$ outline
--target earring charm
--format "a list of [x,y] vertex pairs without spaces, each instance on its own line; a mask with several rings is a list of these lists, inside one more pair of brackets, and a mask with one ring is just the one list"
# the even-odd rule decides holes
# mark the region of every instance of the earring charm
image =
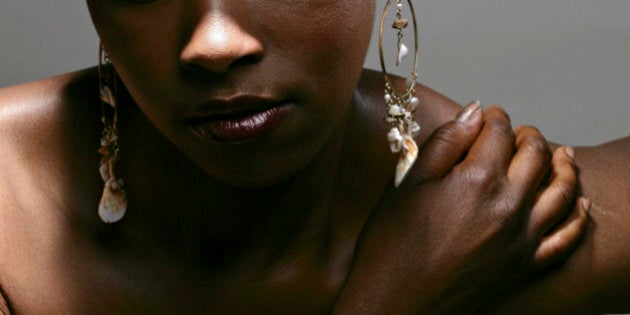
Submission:
[[99,54],[99,64],[98,69],[100,96],[101,105],[102,109],[101,120],[103,124],[103,133],[100,143],[100,147],[98,151],[102,156],[100,163],[99,170],[101,177],[104,182],[103,193],[99,204],[98,211],[99,216],[104,223],[114,223],[120,221],[125,215],[127,208],[126,194],[123,188],[124,184],[123,180],[115,176],[115,164],[119,159],[118,128],[118,112],[116,100],[117,87],[117,83],[115,71],[101,44]]
[[418,152],[418,147],[414,139],[419,135],[421,129],[418,123],[414,121],[414,113],[419,104],[419,100],[415,95],[415,85],[417,77],[418,51],[418,36],[416,16],[411,0],[407,0],[412,18],[414,37],[414,53],[413,68],[407,83],[405,91],[401,92],[397,91],[390,79],[385,62],[383,47],[383,34],[388,12],[393,2],[396,2],[396,17],[392,24],[392,28],[397,32],[397,47],[396,66],[399,66],[402,61],[409,53],[408,47],[403,43],[404,31],[409,25],[409,20],[403,18],[403,0],[388,0],[386,4],[381,18],[379,34],[379,53],[381,66],[385,81],[385,100],[387,111],[385,122],[391,126],[388,139],[392,153],[400,154],[395,173],[394,184],[398,188],[411,169],[417,158]]

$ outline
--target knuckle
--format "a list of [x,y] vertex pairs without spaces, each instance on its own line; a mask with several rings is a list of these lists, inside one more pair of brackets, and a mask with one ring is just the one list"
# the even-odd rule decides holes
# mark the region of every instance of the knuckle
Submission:
[[502,115],[507,116],[507,114],[503,106],[495,103],[496,104],[490,104],[492,105],[488,106],[487,111],[497,112],[498,114]]
[[466,171],[466,178],[470,185],[471,184],[476,185],[483,184],[487,182],[492,181],[493,177],[494,177],[491,171],[487,169],[479,167],[472,167]]
[[516,133],[519,134],[525,133],[530,134],[537,134],[542,136],[542,134],[538,128],[534,126],[530,125],[519,125],[515,130]]
[[435,130],[432,136],[433,139],[439,141],[449,144],[455,143],[462,134],[462,130],[459,125],[455,122],[450,122]]
[[466,169],[463,173],[464,181],[464,185],[471,188],[482,192],[488,195],[488,196],[495,195],[500,191],[501,183],[500,179],[498,175],[494,170],[477,166],[473,166]]
[[492,134],[498,137],[503,138],[514,143],[515,135],[510,124],[504,121],[497,119],[491,119],[487,121],[487,126]]
[[519,125],[513,129],[516,135],[522,134],[523,133],[527,130],[528,130],[530,126],[528,125]]
[[511,121],[511,119],[509,115],[505,110],[503,106],[499,104],[494,104],[490,106],[489,106],[486,112],[488,112],[492,113],[492,116],[498,115],[497,116],[501,117],[509,122]]
[[[577,171],[577,166],[574,160],[568,156],[564,148],[565,147],[559,147],[553,151],[553,157],[552,157],[554,165],[558,170],[570,170],[573,172]],[[566,174],[571,174],[570,172]]]
[[542,135],[528,135],[523,138],[521,147],[540,159],[546,162],[551,160],[553,154],[548,144]]

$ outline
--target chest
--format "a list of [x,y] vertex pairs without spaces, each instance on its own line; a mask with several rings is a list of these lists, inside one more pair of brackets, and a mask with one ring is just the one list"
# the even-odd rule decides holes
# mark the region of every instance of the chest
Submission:
[[343,282],[343,278],[318,270],[288,267],[273,274],[267,273],[215,274],[210,271],[186,270],[177,265],[154,263],[120,266],[116,269],[95,261],[80,261],[68,256],[65,262],[58,260],[55,264],[42,265],[31,263],[20,268],[4,279],[3,287],[7,292],[10,305],[16,313],[33,314],[55,313],[72,314],[112,314],[133,313],[137,314],[186,313],[237,314],[320,314],[328,312]]
[[[316,314],[327,313],[345,279],[348,264],[346,259],[336,261],[314,255],[286,255],[269,263],[263,263],[259,260],[239,261],[237,268],[229,268],[202,263],[191,263],[190,257],[176,257],[176,253],[141,244],[119,252],[111,248],[96,247],[93,242],[70,232],[68,228],[57,228],[31,220],[13,220],[13,232],[4,234],[4,246],[0,263],[0,282],[13,312],[21,314],[45,314],[50,312],[68,314],[120,314],[127,313],[142,314],[146,313],[159,314],[163,313],[260,314]],[[330,254],[338,259],[341,254]]]

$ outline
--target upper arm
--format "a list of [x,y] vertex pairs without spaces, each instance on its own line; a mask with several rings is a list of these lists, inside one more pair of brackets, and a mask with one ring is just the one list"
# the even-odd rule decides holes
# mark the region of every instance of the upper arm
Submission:
[[592,148],[578,148],[576,159],[579,169],[582,194],[594,203],[590,213],[591,221],[586,235],[583,241],[565,263],[546,273],[531,279],[524,286],[511,289],[505,297],[494,307],[498,314],[532,314],[541,313],[580,314],[626,312],[630,310],[630,301],[627,297],[630,290],[630,137]]

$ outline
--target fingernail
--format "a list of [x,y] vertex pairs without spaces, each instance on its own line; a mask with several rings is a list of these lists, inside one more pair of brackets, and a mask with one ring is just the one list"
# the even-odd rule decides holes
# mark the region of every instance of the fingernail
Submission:
[[461,111],[455,119],[461,122],[466,123],[471,122],[474,118],[478,117],[481,112],[481,105],[480,101],[477,100],[469,104]]
[[566,154],[573,160],[575,159],[575,149],[574,151],[573,147],[565,147],[564,149]]
[[590,212],[590,211],[592,207],[592,203],[589,199],[585,198],[581,198],[581,203],[582,207],[587,213]]

